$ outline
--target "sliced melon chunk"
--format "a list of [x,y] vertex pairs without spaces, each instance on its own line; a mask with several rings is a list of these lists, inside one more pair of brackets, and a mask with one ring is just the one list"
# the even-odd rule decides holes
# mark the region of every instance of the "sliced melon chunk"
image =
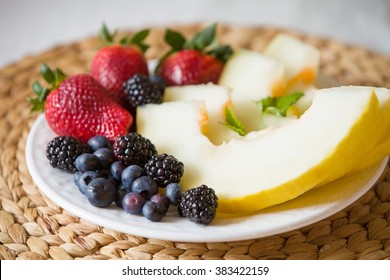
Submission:
[[382,132],[377,138],[370,141],[373,144],[369,145],[369,144],[365,146],[366,154],[364,158],[357,164],[356,169],[360,170],[366,167],[370,164],[375,163],[379,158],[389,154],[390,148],[390,90],[385,88],[361,87],[354,87],[357,92],[359,89],[372,90],[376,95],[378,99],[379,103],[379,111],[376,120],[372,125],[372,129]]
[[248,131],[259,130],[261,127],[258,108],[254,102],[268,96],[283,96],[286,92],[286,83],[283,65],[275,60],[269,58],[258,52],[249,50],[238,50],[228,60],[221,74],[219,84],[233,89],[231,95],[237,117],[241,120]]
[[176,101],[180,101],[203,100],[205,103],[208,119],[207,128],[205,131],[205,135],[209,138],[211,142],[218,145],[229,141],[239,135],[222,124],[225,123],[225,111],[227,107],[232,109],[233,105],[231,101],[230,92],[231,91],[228,87],[211,84],[204,84],[202,85],[172,86],[165,89],[163,101],[165,102]]
[[288,81],[288,85],[289,91],[296,91],[305,89],[309,85],[313,85],[317,77],[319,68],[320,54],[318,50],[311,45],[305,43],[294,37],[287,34],[282,33],[275,36],[267,46],[263,54],[282,63],[286,70],[286,77]]
[[327,180],[332,180],[338,178],[351,170],[362,155],[359,151],[367,144],[371,145],[371,139],[376,139],[381,132],[370,127],[378,113],[378,99],[371,89],[367,90],[361,89],[358,95],[352,87],[317,90],[311,106],[297,121],[280,128],[253,132],[238,140],[234,139],[224,145],[214,145],[202,132],[207,122],[207,112],[203,101],[179,101],[163,103],[159,105],[151,104],[138,108],[137,115],[137,131],[151,140],[160,152],[172,154],[184,163],[185,171],[181,183],[186,190],[204,184],[214,188],[219,197],[219,212],[240,214],[248,213],[292,199]]

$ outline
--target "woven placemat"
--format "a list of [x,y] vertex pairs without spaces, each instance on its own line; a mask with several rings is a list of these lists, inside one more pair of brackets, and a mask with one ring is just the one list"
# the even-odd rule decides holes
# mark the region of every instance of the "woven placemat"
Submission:
[[[30,177],[25,160],[25,147],[27,135],[38,114],[31,114],[26,98],[31,95],[31,83],[38,78],[38,71],[40,63],[47,63],[53,67],[59,67],[69,74],[87,71],[91,58],[99,47],[98,38],[92,37],[75,43],[56,47],[39,55],[27,57],[0,70],[0,196],[1,200],[0,219],[0,259],[7,259],[390,259],[390,174],[387,169],[375,186],[360,199],[345,209],[326,219],[301,229],[265,238],[235,242],[209,243],[195,243],[173,242],[129,235],[89,223],[65,211],[42,194]],[[342,84],[369,85],[390,88],[390,57],[379,55],[357,46],[349,46],[335,41],[283,30],[319,48],[321,52],[321,72],[334,78]],[[233,47],[243,47],[261,51],[273,35],[282,30],[265,27],[251,27],[222,25],[217,32],[221,42],[231,43]],[[163,41],[163,28],[153,29],[148,39],[152,46],[147,53],[149,58],[159,57],[164,48]],[[169,26],[190,35],[204,26],[197,24],[185,26]]]

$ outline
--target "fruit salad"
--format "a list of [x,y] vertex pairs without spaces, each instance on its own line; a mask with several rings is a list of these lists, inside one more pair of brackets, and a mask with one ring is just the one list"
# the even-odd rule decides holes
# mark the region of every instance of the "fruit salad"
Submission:
[[153,222],[161,221],[170,209],[179,216],[201,225],[211,224],[217,214],[250,215],[259,210],[294,199],[312,188],[321,187],[345,175],[365,169],[390,153],[390,141],[387,136],[390,129],[390,90],[383,88],[351,86],[316,89],[316,81],[319,72],[320,54],[317,49],[287,34],[277,34],[262,52],[245,49],[233,49],[228,45],[220,45],[217,39],[217,24],[212,24],[189,38],[171,29],[166,30],[164,38],[170,50],[160,55],[156,68],[149,72],[145,56],[148,46],[145,42],[149,33],[146,29],[119,40],[104,24],[100,36],[103,46],[91,60],[89,73],[66,74],[59,69],[52,69],[44,64],[39,70],[48,87],[36,81],[32,87],[36,97],[30,99],[33,110],[43,110],[47,123],[57,136],[46,145],[46,156],[51,166],[72,174],[74,185],[92,206],[103,208],[115,204],[131,215],[141,215]]

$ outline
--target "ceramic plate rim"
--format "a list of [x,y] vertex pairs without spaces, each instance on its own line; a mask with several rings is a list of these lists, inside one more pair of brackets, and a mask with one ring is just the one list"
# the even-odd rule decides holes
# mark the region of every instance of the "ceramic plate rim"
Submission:
[[[43,114],[41,114],[34,123],[28,135],[26,146],[26,160],[28,168],[33,180],[42,192],[54,202],[68,212],[94,224],[129,234],[150,238],[181,242],[224,242],[245,240],[264,237],[279,234],[306,226],[326,218],[348,206],[358,199],[373,186],[385,169],[387,162],[387,157],[379,164],[373,175],[369,178],[367,182],[356,191],[353,196],[347,198],[340,201],[328,209],[319,212],[319,215],[305,219],[288,219],[282,224],[277,226],[273,225],[266,229],[260,229],[252,226],[254,222],[258,223],[260,218],[264,217],[264,214],[258,214],[250,216],[225,219],[217,219],[212,225],[206,226],[198,225],[178,217],[169,216],[159,223],[153,223],[142,217],[125,214],[134,220],[129,224],[125,224],[119,220],[111,219],[106,217],[102,218],[101,213],[105,215],[110,212],[104,213],[101,211],[121,211],[120,216],[124,211],[117,207],[105,208],[96,208],[90,205],[80,205],[63,197],[55,188],[48,183],[46,175],[37,167],[36,157],[37,137],[46,130],[50,130]],[[60,172],[55,174],[59,176],[72,176],[62,171],[51,168],[50,172]],[[44,155],[42,150],[38,158],[46,160],[46,166],[50,166]],[[274,213],[274,215],[292,215],[291,210],[281,213]],[[74,190],[75,196],[83,196],[75,186]],[[249,227],[250,231],[238,232],[233,229],[247,229]]]

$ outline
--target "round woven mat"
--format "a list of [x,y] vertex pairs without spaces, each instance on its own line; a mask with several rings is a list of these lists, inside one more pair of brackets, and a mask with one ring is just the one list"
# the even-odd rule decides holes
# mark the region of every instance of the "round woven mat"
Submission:
[[[265,238],[235,242],[217,243],[194,243],[172,242],[129,235],[89,223],[65,211],[42,194],[30,177],[25,160],[25,144],[28,133],[38,114],[31,114],[26,98],[32,95],[30,87],[33,81],[38,79],[38,71],[40,63],[47,63],[53,67],[59,67],[69,74],[88,71],[90,60],[100,45],[96,37],[92,37],[76,43],[57,47],[38,55],[25,58],[0,70],[0,150],[0,186],[1,190],[0,229],[0,259],[204,259],[390,259],[390,175],[387,168],[378,183],[359,200],[340,212],[326,219],[301,229]],[[334,78],[342,84],[369,85],[390,88],[390,58],[370,52],[363,48],[345,45],[334,41],[286,31],[321,49],[321,72]],[[234,47],[244,47],[261,51],[271,37],[281,30],[265,27],[235,27],[224,25],[219,27],[218,36],[222,42],[229,43]],[[147,53],[149,59],[159,57],[163,49],[163,28],[155,28],[148,39],[152,46]],[[171,26],[189,35],[198,30],[203,25],[189,25],[187,26]]]

